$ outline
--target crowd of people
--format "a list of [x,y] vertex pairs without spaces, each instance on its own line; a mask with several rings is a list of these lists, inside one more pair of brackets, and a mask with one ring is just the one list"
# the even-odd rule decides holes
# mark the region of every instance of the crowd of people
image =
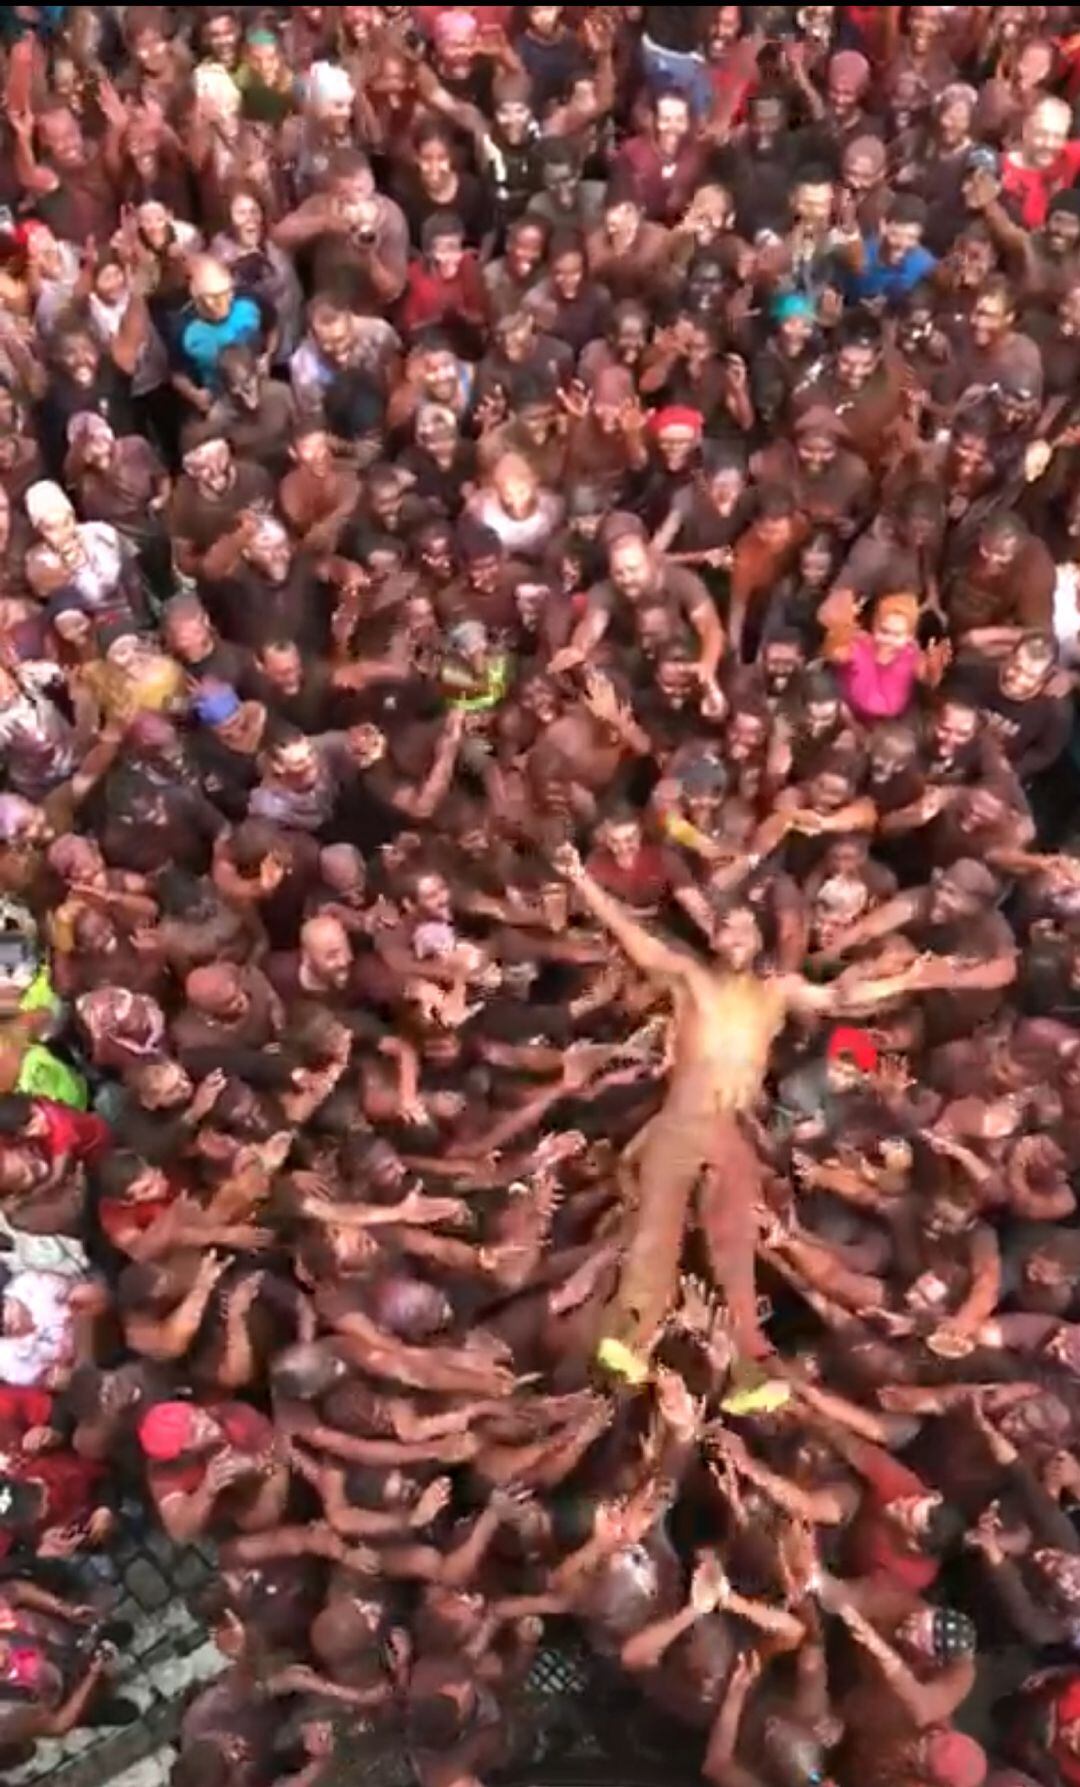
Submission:
[[1080,1787],[1080,850],[1075,692],[1080,626],[1080,6],[231,6],[0,7],[0,1771],[75,1728],[131,1720],[115,1678],[126,1635],[102,1573],[123,1505],[220,1560],[200,1605],[228,1664],[183,1712],[174,1787],[327,1787],[358,1736],[406,1757],[422,1787],[477,1787],[513,1760],[521,1698],[542,1652],[583,1643],[596,1684],[621,1696],[637,1753],[687,1754],[715,1787]]

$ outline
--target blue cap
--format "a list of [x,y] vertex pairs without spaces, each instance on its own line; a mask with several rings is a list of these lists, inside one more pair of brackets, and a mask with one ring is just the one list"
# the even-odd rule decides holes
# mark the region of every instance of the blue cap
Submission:
[[239,711],[241,704],[237,691],[230,685],[220,684],[202,690],[193,697],[193,711],[202,723],[213,726],[225,723]]

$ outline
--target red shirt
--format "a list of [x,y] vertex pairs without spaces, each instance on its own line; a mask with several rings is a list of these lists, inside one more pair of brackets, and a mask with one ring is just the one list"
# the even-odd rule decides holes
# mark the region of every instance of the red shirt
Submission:
[[472,251],[465,251],[456,278],[445,280],[423,260],[416,260],[410,265],[406,289],[400,305],[399,320],[402,330],[410,336],[427,327],[458,319],[480,326],[486,322],[488,312],[487,293],[476,256]]
[[[44,1485],[45,1494],[44,1508],[35,1533],[38,1538],[50,1527],[72,1525],[83,1519],[93,1507],[92,1493],[104,1473],[104,1466],[67,1451],[49,1451],[27,1456],[21,1452],[22,1437],[34,1428],[50,1426],[54,1397],[40,1389],[0,1386],[0,1445],[8,1454],[7,1473],[21,1482]],[[6,1557],[16,1542],[15,1532],[0,1525],[0,1558]]]
[[[275,1441],[275,1429],[269,1420],[248,1404],[228,1401],[206,1405],[206,1411],[220,1428],[227,1446],[233,1450],[256,1458],[267,1453]],[[200,1487],[209,1462],[209,1455],[173,1465],[152,1465],[150,1475],[156,1492],[163,1496],[176,1493],[189,1494]]]
[[96,1115],[78,1111],[63,1103],[40,1097],[33,1100],[34,1112],[43,1118],[46,1126],[45,1146],[51,1161],[70,1155],[80,1162],[91,1162],[111,1146],[112,1135],[108,1124]]
[[903,1498],[927,1495],[927,1485],[913,1472],[876,1445],[856,1443],[859,1449],[850,1454],[865,1483],[861,1504],[848,1535],[847,1550],[851,1574],[881,1578],[916,1594],[923,1594],[935,1581],[939,1568],[937,1560],[923,1553],[906,1550],[885,1510],[889,1504]]
[[1048,169],[1028,169],[1011,156],[1006,156],[1002,170],[1002,189],[1018,202],[1020,220],[1026,229],[1031,230],[1041,227],[1046,222],[1051,196],[1072,185],[1080,169],[1080,139],[1066,143],[1053,164]]
[[686,878],[677,859],[672,853],[657,845],[644,843],[632,865],[624,869],[607,850],[599,849],[591,853],[586,866],[589,872],[609,893],[635,907],[650,908],[657,907],[676,885],[682,885]]

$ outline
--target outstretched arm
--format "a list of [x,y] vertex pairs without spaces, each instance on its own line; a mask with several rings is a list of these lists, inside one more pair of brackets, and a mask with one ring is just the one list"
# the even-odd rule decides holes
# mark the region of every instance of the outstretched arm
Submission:
[[563,846],[553,856],[553,867],[573,886],[588,909],[614,936],[636,967],[646,974],[668,976],[684,982],[694,967],[691,957],[656,936],[629,914],[623,904],[605,891],[586,871],[578,853],[572,846]]

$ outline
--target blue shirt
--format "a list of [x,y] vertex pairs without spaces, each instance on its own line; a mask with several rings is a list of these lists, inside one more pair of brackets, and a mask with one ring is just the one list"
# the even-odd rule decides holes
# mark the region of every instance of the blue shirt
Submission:
[[864,263],[859,273],[847,272],[844,279],[845,295],[854,302],[883,297],[890,301],[901,299],[930,274],[937,264],[937,258],[921,245],[909,249],[898,263],[886,265],[880,259],[881,244],[878,237],[863,241]]
[[228,346],[240,343],[258,344],[263,328],[262,313],[254,298],[242,295],[235,298],[227,318],[214,322],[192,312],[181,326],[178,345],[186,368],[194,383],[202,387],[215,390],[219,388],[218,363],[222,351]]

